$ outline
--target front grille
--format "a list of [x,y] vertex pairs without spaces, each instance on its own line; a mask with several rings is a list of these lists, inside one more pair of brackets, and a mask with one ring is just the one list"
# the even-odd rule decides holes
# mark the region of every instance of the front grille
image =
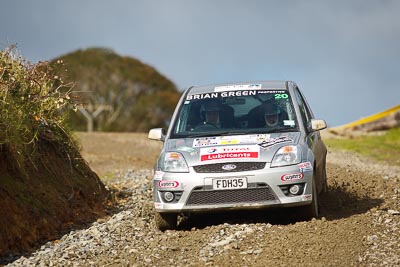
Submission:
[[237,172],[246,171],[259,170],[265,168],[266,163],[264,162],[236,162],[231,164],[236,165],[236,168],[232,170],[225,170],[221,168],[225,165],[227,165],[231,163],[222,163],[203,165],[194,166],[194,171],[198,173],[216,173]]
[[252,188],[245,189],[223,190],[208,191],[200,190],[194,190],[190,195],[186,205],[204,205],[223,204],[246,203],[251,203],[277,200],[277,198],[271,189],[267,185],[266,187]]

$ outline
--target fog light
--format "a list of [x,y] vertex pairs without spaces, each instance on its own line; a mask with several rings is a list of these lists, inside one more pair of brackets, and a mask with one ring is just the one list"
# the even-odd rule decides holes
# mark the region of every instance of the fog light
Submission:
[[296,195],[300,192],[300,186],[298,185],[292,185],[291,187],[290,185],[289,191],[291,194]]
[[171,192],[166,192],[165,191],[164,196],[165,201],[170,202],[174,200],[174,194]]

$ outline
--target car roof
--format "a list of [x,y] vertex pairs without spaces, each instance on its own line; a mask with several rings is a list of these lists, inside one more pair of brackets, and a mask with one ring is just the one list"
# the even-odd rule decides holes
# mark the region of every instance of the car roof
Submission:
[[[222,91],[237,90],[251,90],[252,88],[257,89],[287,89],[287,81],[252,81],[248,82],[239,82],[227,83],[213,84],[201,86],[193,86],[188,89],[188,94],[198,94],[215,92],[218,89]],[[242,87],[244,89],[239,89]]]

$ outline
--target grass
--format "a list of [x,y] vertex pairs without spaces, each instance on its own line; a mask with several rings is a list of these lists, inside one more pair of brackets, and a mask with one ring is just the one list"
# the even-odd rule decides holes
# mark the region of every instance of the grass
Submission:
[[368,135],[362,136],[346,139],[325,139],[324,141],[328,147],[352,151],[382,162],[386,162],[392,165],[400,165],[400,128],[398,127],[387,131],[384,135]]

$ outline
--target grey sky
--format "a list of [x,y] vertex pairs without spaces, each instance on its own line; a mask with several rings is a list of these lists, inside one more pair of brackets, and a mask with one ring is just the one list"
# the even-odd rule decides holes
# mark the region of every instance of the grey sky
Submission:
[[289,79],[297,82],[307,97],[317,117],[326,119],[330,126],[340,125],[400,104],[400,90],[397,80],[400,75],[400,0],[366,0],[330,1],[308,0],[297,1],[229,0],[145,0],[141,1],[127,0],[58,0],[1,0],[0,15],[0,48],[17,43],[21,54],[33,62],[51,59],[75,50],[94,46],[111,48],[117,53],[134,57],[153,66],[170,79],[181,89],[194,85],[208,84],[217,82]]

